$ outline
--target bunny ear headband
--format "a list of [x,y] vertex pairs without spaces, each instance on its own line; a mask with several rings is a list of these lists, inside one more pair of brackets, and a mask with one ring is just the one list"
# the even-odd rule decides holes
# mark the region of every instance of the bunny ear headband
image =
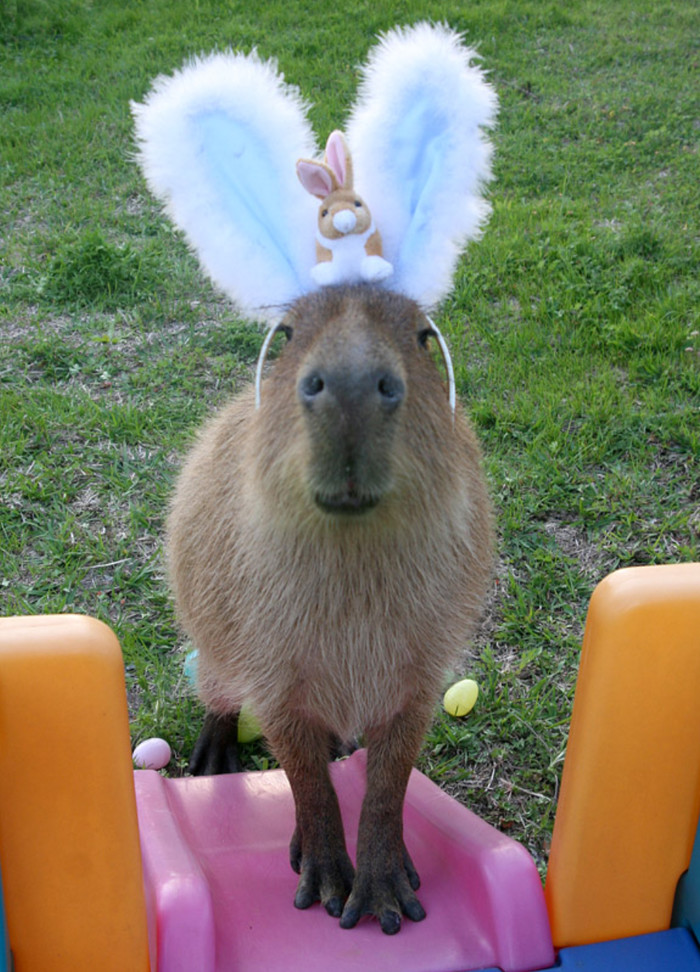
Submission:
[[490,145],[483,131],[495,124],[496,95],[472,60],[475,55],[450,28],[422,23],[383,34],[362,69],[359,93],[344,132],[330,135],[323,162],[313,161],[318,154],[305,103],[298,90],[285,82],[274,61],[262,62],[255,51],[248,55],[229,52],[192,60],[172,76],[159,76],[142,104],[132,104],[141,166],[152,192],[164,202],[172,221],[182,229],[208,275],[232,298],[243,315],[277,324],[292,301],[324,284],[368,280],[411,297],[428,310],[449,292],[456,262],[467,240],[477,237],[490,209],[480,192],[490,175]]

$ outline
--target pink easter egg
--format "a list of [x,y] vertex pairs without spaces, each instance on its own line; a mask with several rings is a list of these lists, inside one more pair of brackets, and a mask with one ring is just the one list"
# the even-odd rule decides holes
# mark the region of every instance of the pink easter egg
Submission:
[[136,766],[143,769],[152,769],[156,770],[164,768],[170,760],[171,756],[171,748],[166,740],[156,737],[145,739],[135,747],[132,756],[133,761]]

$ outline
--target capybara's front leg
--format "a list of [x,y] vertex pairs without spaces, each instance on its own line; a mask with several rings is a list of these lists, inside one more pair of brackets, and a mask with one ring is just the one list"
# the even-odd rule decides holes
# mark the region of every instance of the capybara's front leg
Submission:
[[421,882],[403,842],[403,803],[410,773],[421,744],[430,716],[430,707],[416,704],[415,708],[405,710],[384,726],[368,732],[367,790],[360,818],[357,855],[357,871],[351,894],[342,913],[340,925],[344,928],[353,928],[364,914],[376,917],[386,935],[400,931],[402,913],[415,922],[425,918],[425,912],[415,893]]
[[297,908],[306,908],[319,900],[331,916],[340,917],[352,885],[354,869],[347,852],[338,800],[329,775],[328,764],[333,739],[328,731],[301,721],[290,721],[283,725],[266,728],[266,736],[287,774],[294,797],[296,810],[296,826],[290,846],[291,867],[300,875],[294,902]]

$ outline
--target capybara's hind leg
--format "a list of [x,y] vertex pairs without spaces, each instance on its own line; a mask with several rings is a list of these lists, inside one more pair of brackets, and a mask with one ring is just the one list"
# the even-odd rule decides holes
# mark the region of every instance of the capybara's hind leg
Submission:
[[221,715],[210,712],[206,714],[203,727],[195,745],[189,764],[189,772],[193,775],[214,775],[241,771],[241,766],[238,754],[238,724],[239,712],[235,711]]

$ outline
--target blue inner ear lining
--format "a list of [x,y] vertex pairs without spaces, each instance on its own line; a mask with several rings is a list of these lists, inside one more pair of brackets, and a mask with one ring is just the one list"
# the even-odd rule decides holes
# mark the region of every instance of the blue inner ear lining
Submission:
[[407,99],[405,110],[399,113],[401,119],[396,128],[392,142],[393,167],[399,176],[398,182],[405,190],[404,194],[406,209],[413,217],[420,207],[425,188],[434,178],[435,170],[441,159],[441,148],[445,138],[446,120],[434,111],[434,105],[421,100],[420,91],[415,91],[415,98]]
[[290,290],[303,288],[298,273],[290,256],[293,248],[290,242],[290,234],[294,230],[283,223],[285,208],[280,197],[278,169],[273,162],[274,146],[267,145],[256,133],[219,110],[197,116],[193,121],[195,140],[200,147],[199,153],[222,203],[239,232],[259,247],[274,264],[270,266],[270,274],[290,281]]
[[435,179],[435,171],[443,157],[444,142],[448,136],[446,119],[435,111],[435,105],[422,98],[420,89],[415,89],[404,101],[404,107],[396,112],[402,121],[397,123],[391,143],[392,163],[391,170],[397,174],[397,184],[403,188],[405,211],[414,216],[421,207],[421,201],[427,188]]
[[434,200],[444,186],[446,180],[443,168],[448,145],[451,138],[447,120],[442,114],[436,113],[434,105],[421,97],[420,91],[416,89],[405,102],[405,110],[399,113],[401,118],[392,139],[391,148],[391,166],[403,196],[403,211],[410,214],[409,226],[400,244],[401,262],[410,258],[414,251],[424,252],[426,237],[434,220]]

